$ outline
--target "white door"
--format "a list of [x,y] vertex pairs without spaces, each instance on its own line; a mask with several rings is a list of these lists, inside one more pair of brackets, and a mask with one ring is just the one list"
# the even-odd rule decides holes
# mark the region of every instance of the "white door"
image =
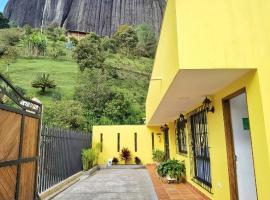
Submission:
[[251,139],[249,127],[248,112],[246,98],[246,94],[242,94],[230,100],[231,116],[233,135],[235,153],[236,167],[238,191],[239,200],[257,200],[256,186],[254,170],[252,150]]

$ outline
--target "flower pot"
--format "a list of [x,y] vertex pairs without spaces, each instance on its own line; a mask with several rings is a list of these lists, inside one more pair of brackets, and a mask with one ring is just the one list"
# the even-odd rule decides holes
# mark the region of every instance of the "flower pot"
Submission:
[[171,176],[167,175],[166,178],[169,183],[174,182],[178,181],[177,180],[177,178],[169,177]]

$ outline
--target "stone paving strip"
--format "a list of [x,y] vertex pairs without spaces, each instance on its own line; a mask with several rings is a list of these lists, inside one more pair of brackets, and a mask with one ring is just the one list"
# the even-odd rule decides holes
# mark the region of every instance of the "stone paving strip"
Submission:
[[86,177],[70,187],[55,197],[54,200],[156,200],[158,199],[156,194],[150,177],[146,169],[104,169],[97,171],[94,175]]

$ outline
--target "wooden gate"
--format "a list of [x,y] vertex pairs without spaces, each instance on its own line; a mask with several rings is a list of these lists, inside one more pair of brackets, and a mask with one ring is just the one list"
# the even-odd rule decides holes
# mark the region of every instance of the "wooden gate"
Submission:
[[37,168],[38,164],[40,127],[42,108],[41,104],[27,99],[21,95],[13,85],[0,74],[0,200],[31,200],[37,198]]

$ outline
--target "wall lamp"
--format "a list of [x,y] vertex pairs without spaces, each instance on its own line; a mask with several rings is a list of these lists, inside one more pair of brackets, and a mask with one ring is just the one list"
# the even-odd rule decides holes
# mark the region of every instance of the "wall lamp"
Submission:
[[160,127],[160,130],[164,132],[169,130],[169,128],[167,124],[165,124],[165,125]]
[[214,113],[215,111],[215,109],[213,105],[212,106],[212,102],[208,97],[207,99],[207,96],[203,102],[203,107],[207,110],[205,111]]

